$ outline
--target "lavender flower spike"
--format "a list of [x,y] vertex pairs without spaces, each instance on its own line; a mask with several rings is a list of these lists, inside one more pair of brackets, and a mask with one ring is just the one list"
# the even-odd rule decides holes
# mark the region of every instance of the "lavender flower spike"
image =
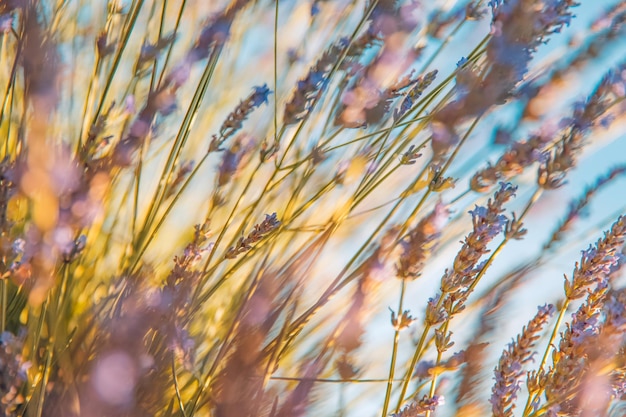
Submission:
[[253,92],[234,109],[227,117],[220,128],[219,137],[215,136],[210,145],[209,151],[213,151],[218,150],[223,143],[234,134],[241,129],[243,122],[255,108],[257,108],[264,103],[268,103],[268,97],[271,92],[266,83],[262,86],[254,87]]
[[544,305],[523,329],[514,342],[513,341],[503,353],[495,370],[495,383],[492,389],[492,395],[490,401],[492,405],[492,412],[494,417],[509,417],[513,416],[514,402],[517,396],[520,386],[521,379],[524,374],[523,365],[532,359],[532,349],[536,341],[539,337],[538,334],[553,314],[555,310],[554,305]]

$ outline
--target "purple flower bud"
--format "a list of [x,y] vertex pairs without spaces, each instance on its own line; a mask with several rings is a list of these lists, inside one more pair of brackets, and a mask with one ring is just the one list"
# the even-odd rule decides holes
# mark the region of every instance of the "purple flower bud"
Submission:
[[251,99],[252,105],[255,107],[257,107],[264,103],[268,104],[268,97],[270,93],[271,95],[271,90],[267,87],[267,83],[261,86],[254,87],[253,92]]

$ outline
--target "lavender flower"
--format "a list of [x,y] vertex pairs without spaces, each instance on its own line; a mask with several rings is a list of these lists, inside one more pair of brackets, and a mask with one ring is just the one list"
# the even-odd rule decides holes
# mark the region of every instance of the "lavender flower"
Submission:
[[543,305],[539,310],[535,316],[522,330],[514,342],[510,343],[507,349],[503,352],[495,371],[495,383],[492,389],[492,395],[490,401],[492,405],[492,412],[494,417],[512,417],[515,406],[515,401],[520,388],[521,381],[524,374],[523,366],[533,359],[533,348],[539,336],[538,334],[548,321],[556,309],[551,305]]
[[230,148],[224,151],[218,172],[217,187],[222,187],[230,182],[244,163],[244,159],[248,156],[251,151],[254,144],[250,138],[238,137]]
[[183,161],[178,166],[174,177],[168,185],[165,195],[165,198],[168,198],[175,194],[178,191],[185,180],[188,179],[189,174],[193,171],[194,167],[194,161]]
[[212,18],[202,29],[193,48],[190,53],[193,57],[193,59],[198,60],[206,57],[212,47],[221,47],[227,40],[230,35],[231,26],[236,15],[240,11],[248,4],[249,0],[233,0],[223,11]]
[[504,210],[501,206],[514,196],[517,188],[509,184],[501,183],[499,190],[494,194],[494,198],[489,200],[486,207],[480,206],[476,206],[474,210],[469,212],[472,216],[473,230],[465,239],[463,246],[456,257],[454,263],[453,271],[447,273],[442,282],[442,290],[448,292],[455,288],[463,287],[471,282],[471,277],[477,273],[476,268],[478,261],[487,251],[487,245],[494,237],[503,231],[506,224],[507,218],[502,214]]
[[545,382],[546,398],[553,408],[567,412],[574,411],[573,404],[567,401],[567,396],[574,391],[582,379],[587,366],[588,352],[601,330],[600,316],[608,288],[606,283],[600,283],[588,296],[586,301],[573,315],[572,321],[562,336],[557,350],[553,355],[553,366],[551,371],[546,377],[548,382]]
[[[573,80],[591,76],[624,35],[625,9],[621,3],[606,10],[564,48],[536,52],[572,20],[574,0],[468,0],[436,4],[411,0],[272,2],[171,2],[163,8],[141,1],[77,2],[76,7],[52,7],[39,0],[0,0],[2,103],[0,121],[0,415],[66,415],[266,417],[304,416],[324,410],[348,416],[358,411],[341,398],[386,389],[380,415],[386,417],[393,397],[395,417],[429,417],[443,413],[443,395],[454,400],[449,410],[462,416],[512,416],[528,368],[525,417],[568,415],[592,417],[618,411],[626,389],[626,292],[621,287],[626,229],[622,216],[597,243],[586,249],[565,283],[565,294],[540,363],[532,370],[535,344],[553,309],[545,305],[504,351],[498,363],[490,402],[483,395],[490,343],[501,343],[512,299],[554,297],[529,278],[559,264],[565,245],[551,245],[537,256],[532,238],[520,249],[529,259],[507,272],[513,256],[504,245],[525,236],[523,219],[541,216],[541,225],[556,225],[555,241],[588,209],[595,192],[625,171],[621,165],[586,189],[559,224],[539,193],[560,186],[573,166],[586,164],[591,134],[623,122],[626,75],[623,63],[609,72],[588,96],[560,115]],[[241,131],[272,94],[265,83],[245,91],[248,80],[273,78],[281,115],[255,119],[255,140]],[[505,111],[515,113],[494,144],[509,147],[490,166],[478,166],[493,144],[487,124],[501,125]],[[440,277],[438,293],[425,299],[418,277],[445,264],[450,266]],[[524,196],[535,189],[519,217],[504,210],[519,188]],[[537,184],[497,183],[513,179],[534,165],[540,169]],[[223,108],[224,86],[237,85],[245,90],[230,108]],[[310,51],[320,51],[293,86],[285,85]],[[386,305],[397,305],[391,313],[392,329],[376,327],[386,316]],[[192,216],[201,215],[192,236],[184,237]],[[277,213],[253,220],[266,207],[277,207]],[[494,191],[487,203],[474,191]],[[491,27],[477,21],[491,10]],[[386,379],[374,371],[387,364]],[[496,107],[514,99],[521,106]],[[247,166],[257,151],[261,161]],[[348,129],[369,126],[367,133]]]
[[210,145],[209,152],[217,150],[221,150],[220,147],[225,141],[241,129],[243,122],[255,108],[257,108],[264,103],[268,103],[268,97],[271,92],[267,86],[267,83],[262,86],[253,87],[253,92],[244,100],[229,114],[219,130],[219,137],[214,137]]
[[141,50],[137,65],[139,68],[146,63],[153,60],[157,58],[160,53],[166,48],[170,46],[175,40],[175,34],[171,33],[159,39],[153,44],[148,42],[144,42],[143,47],[142,45]]
[[432,147],[437,158],[445,155],[452,146],[457,143],[456,130],[458,123],[467,117],[481,115],[492,106],[503,103],[510,95],[512,90],[523,78],[527,72],[529,63],[538,46],[551,35],[558,32],[563,26],[568,24],[572,16],[570,8],[576,6],[575,2],[569,0],[545,2],[537,0],[512,0],[508,1],[491,1],[487,4],[492,8],[492,35],[487,45],[487,66],[484,77],[480,75],[472,68],[466,68],[460,71],[456,78],[464,77],[458,99],[447,104],[433,116],[438,133],[433,135]]
[[335,63],[347,46],[343,40],[330,46],[310,69],[307,75],[297,83],[297,86],[290,100],[286,103],[284,111],[283,122],[286,125],[294,124],[304,119],[311,110],[328,82],[327,77]]
[[444,204],[438,203],[430,214],[419,222],[400,243],[403,251],[396,267],[396,272],[399,277],[404,279],[408,278],[415,279],[419,276],[427,258],[436,247],[437,241],[444,226],[447,220],[448,212]]
[[626,218],[620,217],[613,225],[610,231],[606,232],[603,238],[598,240],[593,248],[591,245],[587,250],[582,251],[581,259],[574,269],[571,281],[566,279],[565,284],[565,294],[568,299],[577,299],[584,296],[586,288],[593,283],[601,283],[605,281],[613,266],[615,266],[621,259],[617,252],[624,242],[624,236],[626,236]]
[[27,371],[30,365],[24,362],[22,355],[24,340],[16,336],[9,332],[3,332],[0,336],[0,413],[4,416],[18,416],[17,412],[18,408],[25,400],[20,393],[22,386],[27,380]]
[[394,112],[394,120],[396,121],[405,115],[413,106],[415,102],[423,93],[434,81],[438,73],[437,69],[429,72],[422,76],[418,77],[400,105],[400,109]]
[[584,211],[595,194],[602,188],[616,178],[626,172],[626,166],[620,166],[613,168],[607,173],[596,180],[594,184],[586,189],[581,197],[570,203],[568,212],[552,234],[548,242],[544,245],[544,249],[549,249],[554,244],[562,239],[562,235],[569,229],[576,220],[585,215]]
[[414,401],[409,404],[398,413],[393,413],[391,417],[422,417],[435,410],[437,406],[444,404],[444,400],[442,396],[436,396],[429,398],[425,396],[425,397],[420,400]]
[[604,124],[603,117],[613,102],[621,101],[626,95],[626,64],[622,64],[613,70],[609,71],[604,77],[593,93],[584,101],[576,104],[572,118],[566,121],[572,125],[563,139],[559,142],[555,150],[539,168],[538,184],[545,188],[556,188],[562,185],[565,173],[575,165],[576,157],[584,144],[585,135],[592,126]]
[[280,222],[277,218],[276,212],[271,215],[265,215],[265,218],[263,222],[254,226],[254,230],[245,238],[241,237],[236,245],[230,248],[227,252],[225,256],[226,259],[234,259],[240,254],[252,249],[252,245],[259,242],[265,236],[277,228],[280,224]]

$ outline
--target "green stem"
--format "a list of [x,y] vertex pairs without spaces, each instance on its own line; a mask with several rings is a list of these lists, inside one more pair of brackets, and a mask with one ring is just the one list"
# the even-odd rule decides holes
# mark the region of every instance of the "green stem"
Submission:
[[8,300],[7,291],[7,284],[6,279],[0,277],[0,301],[1,305],[0,310],[0,334],[6,330],[6,322],[7,304]]
[[147,214],[142,227],[133,245],[133,253],[143,246],[149,232],[159,209],[165,196],[169,178],[172,174],[177,159],[189,135],[192,123],[195,119],[202,100],[206,92],[215,67],[220,50],[217,50],[212,53],[206,66],[200,81],[185,115],[183,121],[171,148],[165,165],[162,171],[158,185],[153,197],[150,201]]
[[399,325],[403,311],[403,304],[405,292],[406,280],[401,278],[401,289],[397,314],[397,318],[398,322],[395,327],[391,360],[385,396],[381,417],[386,417],[388,410],[395,373],[396,361],[398,349],[400,329]]
[[133,2],[132,11],[129,16],[129,20],[127,21],[124,29],[113,60],[113,63],[108,75],[97,107],[92,119],[91,125],[95,124],[104,107],[105,102],[112,84],[113,79],[116,73],[124,51],[127,45],[140,11],[145,0],[138,0]]
[[[438,371],[435,371],[432,376],[431,381],[428,398],[433,398],[435,394],[436,387],[438,376]],[[443,350],[438,349],[437,356],[435,363],[435,368],[437,368],[441,362],[443,353]],[[442,327],[443,328],[443,332],[447,333],[449,325],[449,321],[446,321]],[[427,409],[425,417],[431,417],[431,411]]]
[[[399,396],[398,401],[395,412],[398,413],[404,401],[408,388],[408,386],[411,380],[411,376],[424,349],[428,333],[429,333],[432,326],[430,323],[426,323],[423,330],[415,350],[409,366],[406,371],[403,379],[403,383],[401,391]],[[443,299],[443,293],[439,300],[438,305],[440,305]]]

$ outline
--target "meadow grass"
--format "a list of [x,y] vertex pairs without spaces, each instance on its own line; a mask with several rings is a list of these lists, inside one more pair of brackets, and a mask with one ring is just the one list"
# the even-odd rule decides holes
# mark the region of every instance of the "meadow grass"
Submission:
[[624,52],[626,3],[558,0],[425,1],[405,0],[212,1],[170,0],[1,0],[0,13],[0,409],[5,416],[335,416],[458,417],[621,416],[626,413],[626,290],[622,271],[626,222],[624,202],[626,62]]

